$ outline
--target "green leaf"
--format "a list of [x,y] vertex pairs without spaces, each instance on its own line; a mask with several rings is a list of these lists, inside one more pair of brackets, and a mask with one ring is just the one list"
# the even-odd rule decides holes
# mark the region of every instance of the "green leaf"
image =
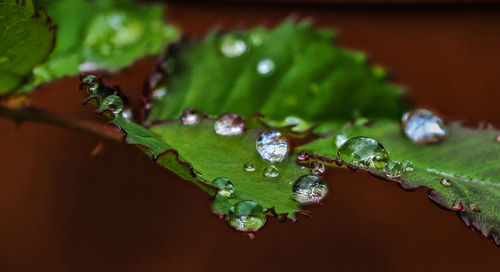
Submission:
[[35,68],[30,82],[22,88],[23,92],[29,90],[43,83],[66,76],[74,75],[91,70],[101,70],[114,71],[130,65],[137,59],[147,55],[155,55],[160,53],[167,44],[178,38],[179,32],[173,26],[163,24],[164,6],[148,3],[136,3],[131,0],[121,0],[117,1],[105,0],[94,1],[76,0],[42,0],[38,3],[47,9],[52,19],[58,26],[58,37],[56,46],[48,61]]
[[[236,32],[225,34],[213,33],[200,42],[183,42],[168,49],[157,73],[152,76],[149,99],[151,107],[146,122],[151,123],[178,117],[183,109],[190,108],[212,115],[231,112],[246,116],[256,113],[264,114],[268,123],[274,125],[299,124],[298,128],[302,130],[315,124],[321,124],[317,131],[329,130],[355,117],[361,116],[372,117],[399,118],[406,107],[400,103],[401,89],[387,84],[386,73],[381,67],[371,67],[367,65],[363,54],[334,46],[332,32],[312,29],[307,22],[287,22],[269,31],[262,28],[256,28],[247,32]],[[166,93],[165,97],[158,97],[156,93]]]
[[[125,142],[136,145],[158,163],[164,167],[169,169],[183,178],[193,182],[204,190],[214,195],[213,210],[220,215],[227,215],[232,207],[237,203],[243,201],[252,201],[274,214],[294,219],[296,213],[301,211],[298,203],[292,199],[292,185],[299,177],[311,172],[294,163],[295,156],[289,154],[282,162],[273,164],[279,169],[279,176],[273,178],[264,176],[264,170],[272,164],[262,159],[256,150],[256,142],[262,131],[258,129],[251,129],[239,135],[233,136],[223,136],[215,133],[213,120],[203,119],[200,123],[192,125],[183,125],[178,119],[153,126],[147,129],[123,117],[123,101],[118,90],[103,85],[100,80],[93,76],[82,77],[81,89],[86,90],[88,94],[85,101],[91,101],[97,106],[98,111],[110,117],[112,123],[121,128],[126,134]],[[233,184],[235,191],[230,197],[218,194],[215,179],[220,177],[227,178]],[[253,163],[255,171],[245,171],[243,166],[247,163]],[[257,225],[248,224],[254,227]]]
[[[403,189],[413,189],[420,186],[431,188],[429,197],[440,206],[457,211],[459,216],[469,226],[473,227],[499,244],[500,219],[500,143],[495,140],[500,132],[492,128],[482,129],[473,129],[465,127],[457,123],[452,123],[446,127],[446,137],[441,143],[424,145],[413,142],[404,135],[401,126],[397,121],[376,121],[369,125],[348,125],[329,138],[320,139],[298,149],[326,157],[321,159],[332,162],[326,158],[337,159],[337,139],[347,139],[357,136],[363,136],[372,138],[380,142],[387,150],[391,160],[403,161],[408,160],[414,164],[414,171],[402,171],[400,178],[391,178],[400,184]],[[392,180],[382,170],[364,169],[381,178]]]
[[55,29],[52,25],[44,9],[35,10],[32,0],[17,1],[15,0],[2,0],[0,4],[0,94],[10,92],[16,89],[24,81],[35,65],[43,62],[52,50],[54,45],[55,35]]

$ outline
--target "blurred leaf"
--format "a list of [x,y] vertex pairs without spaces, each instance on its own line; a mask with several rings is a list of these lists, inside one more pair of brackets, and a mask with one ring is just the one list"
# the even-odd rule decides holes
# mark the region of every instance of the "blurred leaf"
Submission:
[[32,0],[19,1],[13,0],[5,0],[0,2],[0,94],[11,92],[24,81],[35,65],[41,63],[49,54],[53,48],[55,37],[55,29],[52,25],[44,9],[35,10]]
[[500,135],[500,131],[491,128],[485,129],[472,129],[464,127],[456,122],[446,127],[447,135],[443,142],[436,144],[423,145],[412,142],[403,134],[401,126],[397,121],[376,121],[369,125],[348,125],[330,138],[320,139],[298,149],[329,158],[337,158],[337,145],[335,144],[337,137],[347,139],[357,136],[370,137],[380,142],[387,150],[391,160],[403,161],[408,160],[414,164],[414,171],[402,171],[400,178],[389,178],[382,170],[364,169],[380,177],[398,182],[405,189],[413,189],[422,186],[432,189],[428,196],[440,206],[457,211],[459,215],[466,224],[473,227],[499,244],[500,220],[500,145],[495,138]]
[[116,1],[106,0],[93,1],[77,0],[42,0],[38,3],[47,9],[51,17],[58,27],[58,37],[56,46],[48,61],[35,68],[30,82],[22,87],[22,91],[27,91],[43,83],[69,75],[75,75],[86,71],[101,70],[114,71],[130,65],[137,59],[147,55],[159,54],[167,44],[175,40],[180,35],[174,27],[163,24],[164,6],[148,3],[136,3],[131,0],[120,0]]
[[[365,56],[360,53],[339,48],[333,44],[334,33],[328,31],[312,29],[307,22],[286,22],[270,31],[261,28],[224,34],[212,33],[200,42],[183,42],[168,49],[157,73],[152,75],[149,98],[151,106],[146,122],[151,123],[178,117],[183,109],[190,108],[212,115],[231,112],[246,116],[256,113],[264,114],[268,123],[274,125],[299,124],[298,128],[302,130],[315,124],[320,124],[319,132],[335,128],[340,121],[347,121],[357,116],[399,118],[406,107],[400,103],[401,89],[387,84],[386,73],[383,68],[366,65]],[[164,97],[156,97],[156,89],[167,93]]]

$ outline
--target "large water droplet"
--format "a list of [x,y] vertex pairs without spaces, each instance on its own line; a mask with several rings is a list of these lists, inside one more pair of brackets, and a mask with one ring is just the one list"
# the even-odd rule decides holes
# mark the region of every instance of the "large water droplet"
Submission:
[[248,172],[254,172],[256,169],[254,163],[250,162],[248,162],[244,164],[243,169]]
[[446,133],[443,126],[442,121],[437,115],[430,111],[425,109],[417,109],[413,111],[405,114],[402,119],[402,123],[404,131],[407,137],[411,139],[412,141],[423,144],[436,143],[442,141],[444,138]]
[[103,99],[102,104],[106,106],[115,114],[117,114],[121,112],[123,108],[123,102],[121,98],[119,96],[115,95],[109,95]]
[[247,50],[247,42],[235,35],[226,35],[221,38],[220,45],[220,49],[222,53],[226,56],[231,58],[238,57],[244,54]]
[[385,175],[389,178],[396,178],[400,177],[402,167],[400,162],[395,160],[391,160],[393,161],[390,161],[384,165],[384,171]]
[[312,172],[317,175],[321,175],[324,174],[325,170],[325,166],[322,162],[318,161],[315,161],[311,163]]
[[348,139],[348,137],[346,135],[342,134],[337,134],[335,138],[334,139],[334,143],[337,148],[338,148],[344,144]]
[[256,148],[261,157],[273,163],[276,162],[281,162],[285,157],[288,151],[288,143],[286,139],[282,137],[281,133],[275,131],[263,132],[256,143]]
[[201,120],[201,116],[196,112],[192,110],[188,109],[185,109],[181,114],[181,118],[180,116],[181,122],[185,125],[193,125],[199,123]]
[[389,157],[387,152],[383,146],[378,142],[372,138],[364,137],[355,137],[346,141],[338,150],[337,155],[337,159],[341,162],[349,164],[356,167],[371,168],[383,168],[385,164],[389,161]]
[[279,176],[279,170],[276,166],[272,165],[270,165],[264,169],[264,176],[271,178],[274,178]]
[[267,58],[260,60],[257,65],[257,72],[261,75],[266,76],[271,76],[275,69],[275,65],[273,61],[271,59]]
[[216,134],[227,136],[231,136],[238,135],[242,133],[244,129],[244,123],[240,116],[236,114],[231,113],[227,113],[218,117],[218,118],[215,122],[214,126]]
[[298,178],[293,185],[292,190],[292,199],[301,203],[316,203],[320,201],[324,198],[328,191],[326,183],[322,179],[315,175],[305,175]]
[[266,220],[266,216],[262,207],[257,203],[253,201],[245,200],[247,201],[241,201],[237,203],[229,209],[228,217],[228,221],[231,226],[240,231],[249,232],[253,232],[258,230],[265,224]]
[[401,164],[402,171],[406,172],[410,172],[414,171],[414,165],[411,161],[407,160],[403,160]]
[[443,178],[440,182],[440,184],[444,186],[449,187],[452,185],[451,181],[446,178]]
[[234,193],[234,189],[235,190],[233,185],[229,179],[223,177],[219,177],[215,179],[214,179],[212,183],[217,187],[219,188],[218,194],[227,198],[228,198]]

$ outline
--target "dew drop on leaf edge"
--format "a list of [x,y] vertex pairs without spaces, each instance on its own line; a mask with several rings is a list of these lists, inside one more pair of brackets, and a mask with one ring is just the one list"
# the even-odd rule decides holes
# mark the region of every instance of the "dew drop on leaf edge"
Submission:
[[276,131],[268,131],[270,132],[265,132],[261,134],[256,143],[256,148],[260,156],[264,159],[272,163],[277,162],[281,162],[285,157],[288,151],[288,143],[286,139],[280,133]]
[[311,163],[311,171],[316,174],[319,175],[325,174],[324,173],[326,168],[324,164],[322,162],[318,161],[315,161]]
[[382,169],[389,160],[389,156],[385,148],[377,141],[371,138],[359,136],[360,137],[351,138],[344,143],[338,150],[337,154],[337,158],[339,161],[357,167]]
[[217,120],[215,121],[214,126],[214,127],[216,134],[226,136],[233,136],[241,134],[244,130],[245,125],[242,119],[239,115],[232,113],[227,113],[219,116]]
[[309,175],[304,175],[298,178],[294,183],[292,189],[292,199],[300,203],[306,204],[309,203],[316,203],[322,200],[326,195],[328,191],[326,183],[319,177],[315,175],[307,174]]
[[405,135],[411,140],[416,143],[424,144],[428,144],[435,143],[442,141],[445,137],[446,133],[441,118],[434,113],[426,109],[416,109],[412,111],[405,114],[402,118],[402,124]]
[[110,95],[108,96],[107,96],[103,99],[102,104],[112,111],[115,115],[116,114],[120,113],[123,109],[123,102],[121,98],[119,96],[115,95]]
[[231,197],[235,190],[234,186],[228,178],[220,177],[218,177],[212,181],[212,184],[219,188],[218,195],[220,195],[227,198]]
[[261,205],[253,201],[245,200],[237,203],[229,209],[227,220],[231,226],[240,231],[247,232],[253,232],[259,230],[265,224],[266,220],[266,216],[263,209]]
[[400,162],[396,160],[392,160],[390,161],[384,165],[384,171],[385,175],[389,178],[399,178],[401,173],[402,167]]

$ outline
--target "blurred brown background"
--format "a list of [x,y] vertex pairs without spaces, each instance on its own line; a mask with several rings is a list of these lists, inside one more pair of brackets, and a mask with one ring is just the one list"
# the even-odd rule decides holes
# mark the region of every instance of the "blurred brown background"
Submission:
[[[344,271],[498,271],[500,267],[500,249],[479,234],[465,227],[454,213],[442,210],[429,201],[425,189],[405,193],[396,184],[383,182],[363,174],[336,169],[329,169],[328,180],[330,193],[323,205],[310,206],[313,218],[301,217],[298,223],[280,223],[272,218],[253,240],[234,231],[209,211],[209,196],[193,185],[160,168],[133,147],[107,143],[103,152],[93,158],[89,155],[99,139],[74,132],[27,122],[18,127],[10,120],[0,120],[0,271],[301,271],[305,270]],[[247,3],[223,1],[216,3],[175,1],[169,5],[168,21],[177,24],[187,34],[200,36],[217,25],[220,29],[246,28],[258,25],[273,26],[293,14],[299,18],[311,18],[316,26],[337,29],[340,33],[338,41],[341,45],[370,53],[372,62],[391,69],[395,83],[406,86],[415,104],[430,107],[450,119],[466,120],[472,126],[483,120],[500,126],[500,54],[500,5],[494,4],[419,3],[415,4],[375,3],[362,4],[285,1]],[[102,117],[93,113],[92,107],[79,106],[83,94],[77,91],[77,79],[69,78],[44,86],[34,93],[34,105],[75,116],[106,122]],[[119,84],[138,108],[143,79],[154,69],[155,57],[148,57],[117,76],[107,76],[107,82]]]

